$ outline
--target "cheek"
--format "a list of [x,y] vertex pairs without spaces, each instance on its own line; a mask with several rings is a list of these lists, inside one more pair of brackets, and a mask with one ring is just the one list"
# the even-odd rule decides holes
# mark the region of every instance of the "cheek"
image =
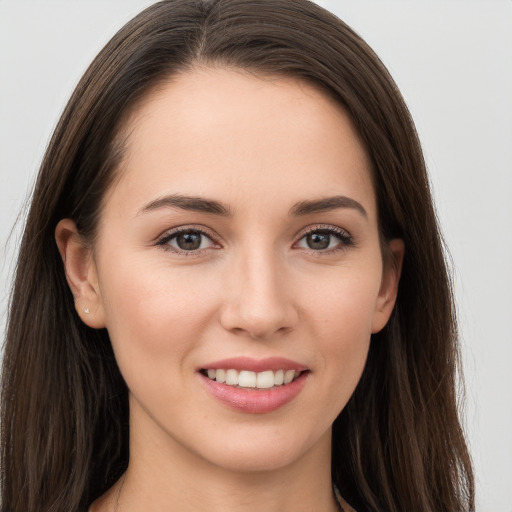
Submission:
[[354,333],[356,339],[360,338],[356,333],[369,336],[371,332],[372,321],[375,311],[380,287],[381,273],[379,264],[365,266],[361,265],[346,267],[321,280],[317,278],[316,283],[312,282],[308,288],[314,292],[306,295],[304,301],[311,314],[318,319],[315,323],[333,335],[350,338],[349,333]]
[[163,265],[149,263],[142,258],[136,257],[124,260],[116,260],[116,265],[111,268],[102,290],[103,301],[105,306],[107,327],[118,363],[123,374],[144,367],[150,368],[153,376],[160,371],[168,381],[170,365],[175,364],[180,368],[179,362],[201,342],[201,332],[215,313],[213,287],[208,285],[208,280],[197,276],[193,280],[186,270],[171,272],[169,268]]
[[316,348],[321,359],[320,365],[332,381],[333,385],[332,389],[337,398],[339,410],[343,407],[355,388],[364,368],[370,344],[373,317],[380,286],[380,268],[375,265],[375,271],[370,270],[363,274],[349,272],[325,283],[324,290],[309,297],[309,314],[312,319],[310,324],[314,330],[310,335],[317,341]]

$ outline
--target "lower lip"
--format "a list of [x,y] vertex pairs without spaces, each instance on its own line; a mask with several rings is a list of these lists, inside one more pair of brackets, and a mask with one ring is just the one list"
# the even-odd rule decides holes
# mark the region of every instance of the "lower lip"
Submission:
[[218,400],[232,409],[245,413],[260,414],[269,413],[279,409],[291,401],[298,395],[305,385],[309,372],[302,372],[300,376],[291,383],[268,389],[254,389],[233,387],[213,380],[199,373],[208,391]]

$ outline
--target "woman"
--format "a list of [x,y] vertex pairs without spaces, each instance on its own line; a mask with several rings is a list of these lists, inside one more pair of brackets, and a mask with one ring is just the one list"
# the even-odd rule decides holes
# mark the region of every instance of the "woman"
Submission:
[[20,253],[10,314],[3,372],[2,505],[4,511],[81,510],[101,511],[161,510],[381,510],[450,511],[474,509],[471,465],[457,415],[454,376],[458,354],[451,294],[423,159],[412,121],[391,77],[367,45],[338,19],[308,1],[165,1],[154,5],[129,22],[102,50],[78,85],[56,129],[40,171]]

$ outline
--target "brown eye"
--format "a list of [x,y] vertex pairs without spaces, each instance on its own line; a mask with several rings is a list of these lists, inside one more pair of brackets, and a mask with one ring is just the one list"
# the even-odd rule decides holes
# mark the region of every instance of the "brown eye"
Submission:
[[213,247],[215,242],[204,232],[197,230],[187,229],[186,230],[182,230],[170,234],[164,238],[159,243],[159,245],[168,247],[171,250],[175,252],[192,252]]
[[197,250],[200,248],[202,235],[198,233],[194,232],[189,232],[185,233],[181,233],[175,237],[177,246],[183,250]]
[[320,250],[329,248],[330,243],[331,239],[331,235],[327,233],[317,232],[307,234],[306,239],[306,243],[310,249]]
[[331,228],[321,228],[313,229],[303,235],[298,242],[296,246],[297,247],[318,252],[328,252],[345,249],[353,245],[353,239],[351,235],[340,228],[335,227]]

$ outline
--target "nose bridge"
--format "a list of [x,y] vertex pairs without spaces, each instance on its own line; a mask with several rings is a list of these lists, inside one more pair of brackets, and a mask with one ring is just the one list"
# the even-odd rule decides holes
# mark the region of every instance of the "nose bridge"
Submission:
[[297,315],[288,286],[286,266],[275,247],[267,241],[254,244],[254,240],[236,253],[233,263],[234,268],[230,275],[228,286],[228,299],[225,305],[222,317],[223,324],[225,328],[232,331],[243,332],[255,338],[262,338],[292,328],[297,320]]

